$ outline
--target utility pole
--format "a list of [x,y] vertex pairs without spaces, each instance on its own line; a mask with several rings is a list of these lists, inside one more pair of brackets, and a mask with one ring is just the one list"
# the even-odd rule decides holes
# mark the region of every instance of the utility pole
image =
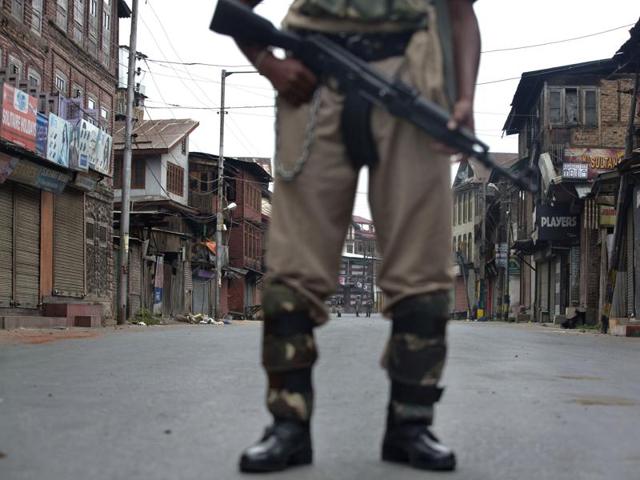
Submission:
[[220,133],[217,184],[216,226],[216,276],[214,292],[215,309],[214,318],[219,321],[222,318],[221,311],[222,269],[223,265],[222,260],[222,240],[223,224],[224,220],[223,215],[224,187],[224,117],[226,113],[225,108],[225,92],[226,80],[228,73],[224,68],[221,73]]
[[138,10],[138,0],[132,0],[132,10],[129,49],[127,95],[125,133],[125,142],[123,158],[122,175],[121,215],[120,222],[120,252],[119,259],[120,285],[117,324],[126,324],[127,315],[129,280],[128,276],[129,256],[130,204],[132,149],[133,114],[135,75]]
[[216,278],[214,292],[214,300],[215,308],[214,317],[217,321],[222,319],[221,308],[222,274],[222,235],[224,223],[224,209],[223,205],[224,197],[224,144],[225,104],[226,78],[233,74],[250,73],[258,73],[255,71],[228,71],[224,69],[221,72],[221,98],[219,114],[220,114],[220,131],[219,148],[218,171],[216,184],[217,188],[216,227]]

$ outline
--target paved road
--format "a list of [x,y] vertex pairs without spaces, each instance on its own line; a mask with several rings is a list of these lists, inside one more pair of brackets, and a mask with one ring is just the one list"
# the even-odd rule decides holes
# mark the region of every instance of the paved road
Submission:
[[[386,379],[377,362],[388,332],[388,323],[376,317],[370,319],[345,316],[318,331],[321,355],[316,377],[318,391],[315,433],[316,465],[268,477],[288,479],[408,479],[439,478],[473,480],[576,479],[638,480],[640,468],[640,341],[589,334],[566,333],[550,328],[499,324],[453,323],[450,328],[451,340],[450,361],[444,375],[448,388],[437,414],[437,432],[458,451],[460,467],[455,474],[425,474],[378,461],[387,391]],[[255,438],[269,419],[261,403],[265,379],[258,369],[259,324],[247,323],[224,327],[204,326],[155,327],[137,331],[108,331],[99,337],[61,341],[38,345],[0,345],[0,478],[4,480],[193,480],[242,478],[236,471],[237,453]]]

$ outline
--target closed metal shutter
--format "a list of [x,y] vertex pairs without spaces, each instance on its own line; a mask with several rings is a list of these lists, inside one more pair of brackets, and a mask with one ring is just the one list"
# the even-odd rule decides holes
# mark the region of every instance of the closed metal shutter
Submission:
[[129,268],[129,315],[134,316],[137,314],[141,307],[142,276],[141,265],[141,249],[139,244],[135,243],[130,243]]
[[540,321],[545,322],[549,320],[549,263],[547,262],[537,263],[537,273],[540,279],[539,286],[539,294],[540,310],[541,316]]
[[36,308],[39,303],[40,259],[40,191],[26,187],[15,185],[14,190],[14,242],[15,270],[14,274],[15,306],[23,308]]
[[634,255],[634,236],[633,213],[632,209],[629,209],[627,216],[627,223],[625,235],[626,237],[625,241],[626,251],[626,283],[627,305],[627,316],[632,317],[635,315],[635,311],[634,298],[635,294],[634,275],[634,261],[633,263]]
[[54,216],[54,269],[53,282],[55,295],[74,297],[83,297],[85,293],[85,280],[84,201],[84,193],[69,190],[55,197]]
[[13,197],[11,184],[7,185],[0,185],[0,307],[9,307],[11,303],[13,291]]

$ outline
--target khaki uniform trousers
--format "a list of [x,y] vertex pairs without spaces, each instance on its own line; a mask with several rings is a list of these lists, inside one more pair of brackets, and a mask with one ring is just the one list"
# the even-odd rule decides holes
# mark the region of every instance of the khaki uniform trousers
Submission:
[[[289,172],[304,164],[299,173],[291,181],[276,175],[266,260],[268,281],[284,283],[302,294],[311,302],[314,321],[320,325],[328,319],[324,301],[335,290],[345,236],[350,223],[357,185],[358,174],[347,155],[342,139],[341,122],[343,96],[326,86],[321,86],[310,103],[296,108],[279,98],[277,102],[276,166]],[[415,295],[449,290],[452,286],[450,157],[434,149],[434,141],[415,127],[375,106],[370,123],[380,159],[369,174],[369,201],[382,261],[377,277],[378,284],[386,295],[385,314],[401,300]],[[421,91],[423,95],[441,105],[446,106],[442,56],[435,29],[418,31],[412,38],[404,56],[385,59],[372,65],[390,78],[399,78]]]

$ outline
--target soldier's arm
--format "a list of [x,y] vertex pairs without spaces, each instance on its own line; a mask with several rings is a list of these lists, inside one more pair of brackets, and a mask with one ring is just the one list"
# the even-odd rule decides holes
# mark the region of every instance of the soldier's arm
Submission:
[[[260,74],[265,76],[272,84],[281,97],[296,106],[309,101],[317,84],[317,80],[314,74],[298,60],[292,58],[280,59],[276,58],[265,45],[251,45],[238,43],[239,48]],[[240,0],[252,8],[259,4],[263,0]]]
[[454,106],[453,117],[454,122],[449,126],[455,128],[456,124],[464,126],[473,130],[474,125],[473,114],[473,105],[477,75],[479,66],[481,43],[480,34],[477,19],[473,7],[473,0],[449,0],[449,5],[453,36],[454,58],[457,82],[457,100]]

